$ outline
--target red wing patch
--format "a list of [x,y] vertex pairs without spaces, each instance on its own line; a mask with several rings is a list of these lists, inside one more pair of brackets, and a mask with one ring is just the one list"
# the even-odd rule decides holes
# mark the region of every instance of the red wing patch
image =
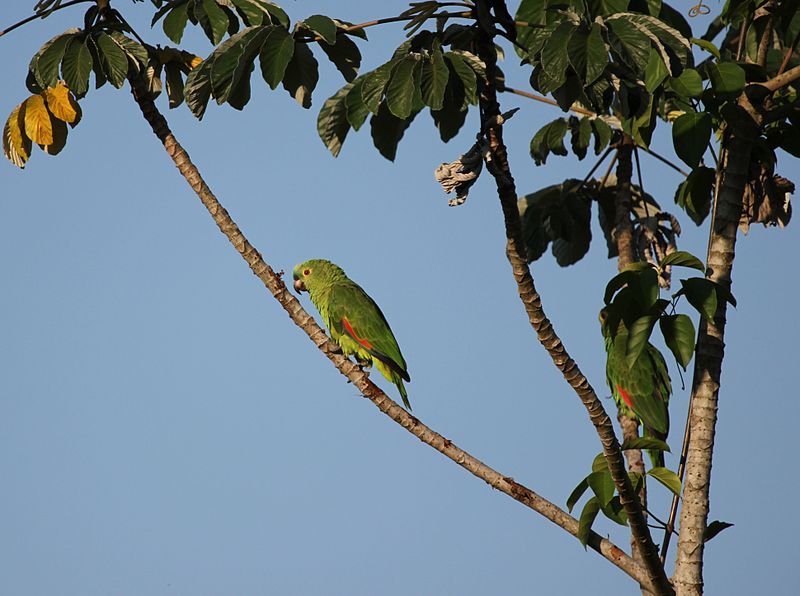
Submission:
[[373,350],[373,345],[367,339],[359,337],[354,330],[346,317],[342,317],[342,322],[345,328],[349,335],[363,347],[368,350]]
[[616,385],[616,389],[629,408],[633,409],[633,404],[629,393],[623,389],[620,385]]

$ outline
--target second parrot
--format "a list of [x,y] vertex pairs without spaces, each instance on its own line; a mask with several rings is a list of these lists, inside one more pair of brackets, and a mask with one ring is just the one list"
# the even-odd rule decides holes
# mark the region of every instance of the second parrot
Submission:
[[[607,352],[606,375],[614,399],[621,414],[641,422],[644,429],[643,435],[666,440],[669,430],[669,418],[668,405],[671,392],[671,384],[665,360],[659,350],[648,342],[635,362],[630,367],[626,357],[626,351],[628,340],[628,331],[621,321],[614,335],[608,327],[607,313],[604,309],[599,313]],[[653,466],[664,467],[663,451],[650,449],[649,453]]]

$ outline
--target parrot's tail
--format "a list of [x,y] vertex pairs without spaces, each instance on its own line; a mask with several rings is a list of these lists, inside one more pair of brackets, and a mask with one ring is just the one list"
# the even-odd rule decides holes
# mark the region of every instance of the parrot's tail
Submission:
[[[665,467],[664,453],[663,450],[655,449],[648,450],[648,455],[651,461],[652,467]],[[644,426],[643,432],[643,436],[649,436],[666,442],[666,434],[655,431]]]
[[397,378],[396,384],[401,395],[404,404],[407,410],[410,411],[412,410],[403,381]]

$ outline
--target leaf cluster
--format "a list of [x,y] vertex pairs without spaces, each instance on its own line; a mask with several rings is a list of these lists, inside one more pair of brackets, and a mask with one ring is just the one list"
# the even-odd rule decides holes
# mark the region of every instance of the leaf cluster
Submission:
[[62,82],[58,82],[55,86],[47,88],[39,93],[32,95],[13,109],[4,126],[2,138],[3,154],[15,165],[22,169],[30,157],[33,143],[37,144],[48,155],[56,155],[62,150],[66,143],[68,131],[67,124],[74,128],[80,121],[82,112],[74,96]]

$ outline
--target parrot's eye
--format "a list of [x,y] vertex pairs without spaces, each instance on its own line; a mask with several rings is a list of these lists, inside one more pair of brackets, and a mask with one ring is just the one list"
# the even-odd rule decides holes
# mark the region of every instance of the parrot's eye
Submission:
[[308,276],[311,272],[311,270],[309,269],[305,269],[303,272],[304,277],[305,276]]

